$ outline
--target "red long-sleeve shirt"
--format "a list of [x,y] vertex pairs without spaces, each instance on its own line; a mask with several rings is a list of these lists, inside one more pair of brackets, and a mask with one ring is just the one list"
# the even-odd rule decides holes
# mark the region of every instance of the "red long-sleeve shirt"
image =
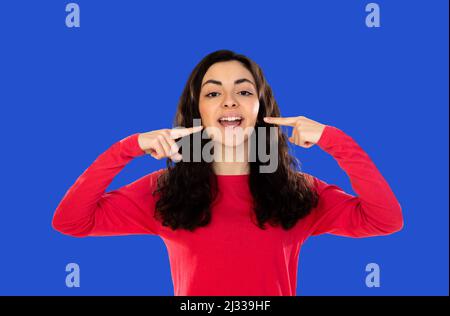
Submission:
[[400,205],[387,183],[369,157],[352,138],[336,127],[327,125],[317,145],[332,156],[349,177],[356,196],[345,193],[341,188],[310,175],[319,194],[319,204],[311,213],[301,220],[289,231],[267,225],[267,230],[262,230],[251,222],[251,195],[248,185],[248,175],[218,175],[219,195],[212,207],[212,221],[208,226],[199,228],[193,232],[180,229],[174,231],[154,219],[155,199],[151,193],[156,187],[157,178],[165,169],[154,171],[125,186],[109,192],[105,192],[112,180],[132,159],[145,154],[139,147],[136,134],[131,135],[114,144],[97,158],[82,174],[67,192],[56,209],[52,222],[53,228],[62,233],[76,237],[139,234],[158,235],[163,239],[168,251],[175,295],[296,295],[298,260],[301,245],[309,236],[327,233],[352,237],[379,236],[393,233],[403,228],[403,219]]

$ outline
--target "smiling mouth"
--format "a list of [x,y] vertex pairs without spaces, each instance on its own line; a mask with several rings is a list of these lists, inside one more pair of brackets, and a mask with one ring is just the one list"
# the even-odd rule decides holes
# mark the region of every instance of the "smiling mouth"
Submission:
[[241,116],[234,116],[232,117],[222,117],[218,119],[218,121],[222,126],[227,127],[235,127],[240,126],[242,122],[245,119]]

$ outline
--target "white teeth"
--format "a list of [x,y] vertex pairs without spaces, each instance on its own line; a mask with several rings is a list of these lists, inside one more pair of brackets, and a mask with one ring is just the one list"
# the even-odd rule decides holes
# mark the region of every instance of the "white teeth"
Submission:
[[235,121],[240,120],[243,118],[241,117],[223,117],[218,120],[223,121]]

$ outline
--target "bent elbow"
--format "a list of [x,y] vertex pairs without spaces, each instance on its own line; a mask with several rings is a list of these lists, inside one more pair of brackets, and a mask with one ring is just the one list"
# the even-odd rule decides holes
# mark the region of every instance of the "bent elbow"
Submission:
[[397,225],[394,232],[397,232],[402,230],[404,226],[404,220],[402,208],[400,204],[398,202],[396,209],[395,208],[395,212],[397,215]]
[[404,226],[404,222],[402,214],[401,209],[396,207],[395,209],[391,209],[388,213],[390,215],[384,216],[381,218],[373,218],[369,221],[365,222],[365,229],[369,236],[384,236],[393,234],[398,232],[402,230]]
[[51,227],[56,231],[62,234],[73,237],[87,237],[89,234],[91,225],[89,225],[78,223],[64,223],[56,216],[54,216],[51,223]]
[[404,219],[402,213],[402,209],[400,205],[398,203],[398,206],[392,210],[392,219],[393,219],[388,226],[389,226],[388,230],[387,231],[388,234],[392,234],[398,232],[402,230],[404,226]]
[[388,234],[391,234],[396,233],[402,230],[404,226],[404,223],[402,219],[401,221],[400,221],[394,225],[389,229]]

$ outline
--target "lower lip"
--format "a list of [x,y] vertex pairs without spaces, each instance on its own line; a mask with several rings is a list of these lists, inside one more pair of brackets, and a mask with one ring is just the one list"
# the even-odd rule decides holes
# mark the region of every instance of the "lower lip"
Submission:
[[230,127],[234,128],[242,125],[243,119],[239,121],[219,121],[219,124],[224,127]]

